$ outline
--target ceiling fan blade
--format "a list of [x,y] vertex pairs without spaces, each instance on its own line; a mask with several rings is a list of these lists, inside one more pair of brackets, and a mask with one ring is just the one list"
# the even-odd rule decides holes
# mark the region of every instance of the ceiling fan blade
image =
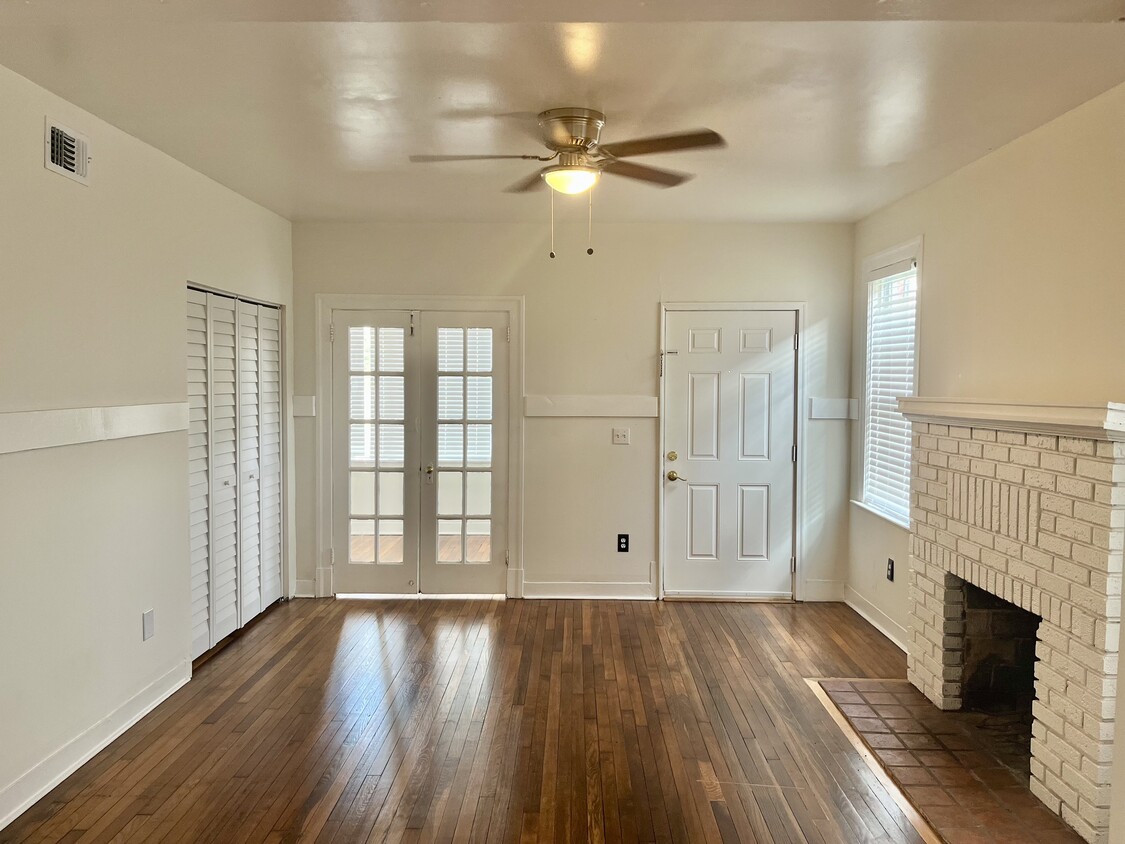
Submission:
[[599,145],[600,151],[617,158],[690,149],[725,146],[727,142],[717,133],[706,128],[689,132],[629,140]]
[[601,167],[602,171],[607,173],[637,180],[663,187],[672,187],[683,183],[692,178],[692,174],[687,174],[655,168],[624,161],[612,161]]
[[539,156],[531,155],[493,155],[486,154],[482,155],[410,155],[409,160],[414,163],[427,163],[461,161],[513,159],[532,160],[545,160]]
[[520,193],[533,191],[539,189],[545,185],[542,175],[545,170],[542,169],[529,176],[505,188],[505,192],[512,193]]

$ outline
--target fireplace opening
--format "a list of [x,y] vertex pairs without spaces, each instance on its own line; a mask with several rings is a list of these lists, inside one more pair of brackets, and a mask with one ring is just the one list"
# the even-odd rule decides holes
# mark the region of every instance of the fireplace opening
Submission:
[[978,714],[977,726],[987,733],[991,744],[1013,766],[1023,770],[1028,768],[1031,755],[1032,707],[1035,697],[1036,639],[1041,617],[964,581],[965,639],[962,680],[962,709]]

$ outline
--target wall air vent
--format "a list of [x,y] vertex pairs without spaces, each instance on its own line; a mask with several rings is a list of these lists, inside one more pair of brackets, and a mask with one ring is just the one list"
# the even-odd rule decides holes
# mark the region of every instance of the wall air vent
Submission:
[[88,184],[90,159],[88,138],[48,118],[45,127],[45,155],[44,164],[46,168],[83,184]]

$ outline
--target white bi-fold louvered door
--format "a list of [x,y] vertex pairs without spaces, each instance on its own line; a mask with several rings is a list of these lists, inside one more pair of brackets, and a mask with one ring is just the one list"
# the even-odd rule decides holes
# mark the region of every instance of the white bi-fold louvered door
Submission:
[[188,289],[189,484],[190,501],[192,657],[198,656],[247,622],[282,595],[281,417],[280,310],[216,294]]

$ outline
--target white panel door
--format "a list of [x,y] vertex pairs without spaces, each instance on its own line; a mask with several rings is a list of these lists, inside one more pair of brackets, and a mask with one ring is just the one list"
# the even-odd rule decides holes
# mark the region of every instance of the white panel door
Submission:
[[666,319],[664,405],[664,592],[669,595],[792,598],[794,544],[796,412],[796,311],[668,311]]
[[239,391],[239,594],[241,610],[240,625],[244,625],[259,613],[262,608],[260,478],[260,392],[258,308],[256,304],[240,301],[238,305]]
[[259,332],[259,426],[260,430],[259,477],[260,512],[261,606],[266,607],[282,597],[282,451],[281,447],[282,427],[281,398],[281,330],[279,309],[266,306],[258,306]]
[[371,312],[335,311],[333,319],[333,580],[336,593],[501,593],[506,583],[508,358],[506,313]]
[[210,439],[211,461],[211,593],[212,645],[239,628],[238,507],[238,364],[236,300],[207,293],[210,336],[211,392]]
[[210,397],[208,354],[207,294],[189,289],[187,307],[187,381],[189,412],[188,444],[189,476],[191,611],[191,658],[199,656],[212,646],[210,617],[211,597],[210,549],[211,537],[209,421]]

